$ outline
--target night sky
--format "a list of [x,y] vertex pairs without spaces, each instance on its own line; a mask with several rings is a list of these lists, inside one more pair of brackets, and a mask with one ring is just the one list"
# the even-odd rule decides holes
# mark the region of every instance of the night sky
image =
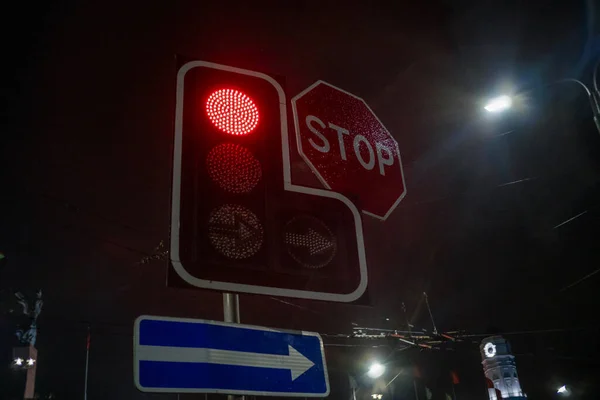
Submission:
[[[8,258],[0,274],[0,399],[19,394],[18,377],[8,370],[13,322],[8,314],[10,291],[43,288],[45,304],[39,323],[38,393],[64,399],[83,397],[86,328],[91,326],[89,399],[175,398],[141,393],[134,388],[132,373],[132,320],[143,314],[222,320],[221,293],[166,288],[167,260],[148,260],[169,237],[176,54],[284,76],[288,100],[320,78],[364,98],[399,143],[408,193],[385,223],[364,215],[370,305],[348,305],[241,295],[241,315],[244,323],[333,334],[351,333],[353,324],[377,328],[406,329],[401,303],[405,301],[411,323],[420,328],[433,329],[421,295],[426,290],[439,331],[463,330],[475,336],[448,349],[421,352],[410,349],[390,355],[389,347],[370,348],[348,338],[343,346],[327,347],[333,398],[348,399],[346,374],[364,370],[373,357],[388,358],[396,368],[420,365],[436,400],[449,388],[449,370],[456,370],[462,380],[456,391],[459,399],[487,398],[477,344],[488,332],[504,332],[513,345],[522,386],[531,399],[551,398],[558,382],[572,385],[580,398],[597,399],[599,370],[598,319],[600,273],[576,283],[599,268],[600,254],[597,239],[600,228],[600,140],[584,90],[573,83],[543,86],[562,78],[578,78],[590,85],[595,61],[600,58],[600,5],[593,1],[570,0],[547,2],[444,0],[421,2],[326,2],[112,2],[22,3],[2,14],[3,51],[2,128],[0,147],[0,249]],[[522,93],[522,103],[507,115],[492,117],[482,114],[484,99],[503,92]],[[295,177],[319,185],[297,153],[292,159]],[[396,398],[413,398],[410,378],[397,385]]]

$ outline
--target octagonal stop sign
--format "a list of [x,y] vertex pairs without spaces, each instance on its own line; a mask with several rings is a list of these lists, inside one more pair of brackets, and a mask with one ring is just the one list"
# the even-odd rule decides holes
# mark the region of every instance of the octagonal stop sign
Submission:
[[345,195],[355,201],[357,206],[366,214],[385,220],[406,194],[406,190],[398,144],[363,99],[327,83],[322,81],[318,81],[292,99],[292,104],[298,149],[299,153],[317,176],[324,186],[331,190]]

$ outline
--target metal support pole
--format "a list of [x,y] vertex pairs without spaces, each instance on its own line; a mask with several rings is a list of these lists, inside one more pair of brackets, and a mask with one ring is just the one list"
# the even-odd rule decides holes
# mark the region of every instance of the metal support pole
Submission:
[[406,307],[404,302],[402,302],[402,308],[404,315],[405,320],[408,330],[409,334],[409,338],[411,338],[412,340],[412,336],[411,325],[409,319],[408,319]]
[[[224,321],[227,322],[240,323],[239,295],[230,293],[223,293],[223,303]],[[233,395],[227,395],[227,400],[234,400],[237,398]],[[245,398],[242,396],[237,399],[243,400]]]
[[227,322],[240,323],[239,300],[239,295],[230,293],[223,293],[223,301],[224,321]]
[[416,381],[413,377],[413,383],[415,395],[415,399],[418,400],[419,400],[418,392],[417,387]]
[[87,400],[88,396],[87,397],[88,387],[89,363],[90,347],[91,336],[90,335],[90,328],[89,324],[87,329],[86,346],[86,354],[85,369],[84,390],[84,400]]
[[37,361],[32,368],[27,369],[26,374],[26,382],[24,399],[29,400],[34,399],[35,397],[35,381],[36,379]]
[[428,311],[430,316],[433,327],[433,332],[436,336],[438,333],[437,328],[435,324],[431,309],[428,301],[428,297],[426,292],[423,292],[423,293]]
[[24,360],[26,363],[29,358],[34,360],[33,366],[27,368],[26,373],[25,389],[24,394],[24,399],[27,400],[34,399],[35,395],[35,385],[37,366],[37,362],[38,358],[37,354],[37,350],[31,343],[28,349],[28,353],[27,360]]

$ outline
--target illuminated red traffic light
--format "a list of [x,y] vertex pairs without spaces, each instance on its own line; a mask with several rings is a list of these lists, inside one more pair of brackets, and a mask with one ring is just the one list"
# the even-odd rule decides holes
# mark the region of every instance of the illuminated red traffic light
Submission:
[[234,89],[219,89],[211,94],[206,102],[206,110],[209,118],[215,126],[224,132],[234,135],[245,135],[250,133],[257,127],[259,120],[259,112],[257,107],[251,98],[241,91]]

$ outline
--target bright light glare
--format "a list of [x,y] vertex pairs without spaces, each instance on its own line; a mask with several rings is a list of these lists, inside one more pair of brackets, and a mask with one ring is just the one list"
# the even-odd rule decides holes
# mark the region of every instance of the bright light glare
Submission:
[[233,89],[221,89],[212,93],[206,102],[206,111],[211,122],[218,128],[224,132],[234,135],[245,135],[250,133],[257,127],[259,120],[259,114],[257,106],[250,97],[241,91]]
[[14,361],[15,365],[20,366],[22,365],[24,360],[21,358],[16,358]]
[[495,356],[496,354],[496,347],[493,343],[489,342],[484,346],[484,351],[486,355],[486,357],[490,358]]
[[566,393],[567,391],[567,389],[565,385],[561,386],[557,391],[557,393],[562,394],[562,393]]
[[504,95],[490,100],[485,107],[484,107],[486,111],[494,113],[503,111],[509,109],[512,105],[512,101],[511,97]]
[[35,360],[31,358],[30,357],[27,361],[27,365],[29,366],[33,366],[35,364]]
[[382,364],[378,363],[373,363],[370,367],[367,373],[367,375],[371,378],[375,379],[380,377],[385,372],[385,368]]

